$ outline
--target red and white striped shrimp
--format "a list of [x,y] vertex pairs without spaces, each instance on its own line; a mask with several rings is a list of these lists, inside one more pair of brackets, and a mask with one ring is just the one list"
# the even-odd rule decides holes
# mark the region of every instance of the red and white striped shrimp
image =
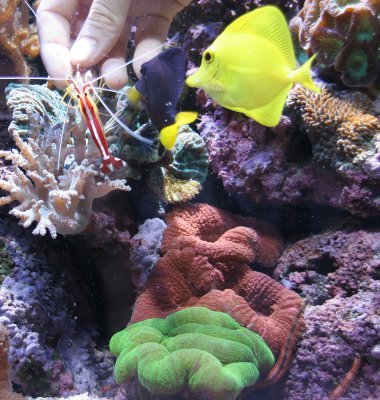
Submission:
[[100,171],[105,174],[108,174],[116,170],[120,169],[127,164],[120,159],[110,155],[101,120],[100,120],[98,108],[91,96],[91,92],[95,93],[94,87],[89,83],[83,83],[82,76],[78,75],[77,79],[69,79],[68,83],[74,88],[79,105],[81,113],[91,134],[91,136],[99,150],[103,159],[101,164]]
[[[113,156],[109,152],[108,146],[104,132],[97,105],[95,99],[100,102],[105,109],[110,115],[111,119],[115,120],[129,135],[147,144],[152,144],[153,140],[143,137],[132,130],[121,121],[111,110],[102,99],[94,85],[107,75],[114,73],[116,70],[127,67],[133,61],[129,61],[113,70],[107,73],[92,79],[91,71],[82,74],[78,72],[73,76],[52,79],[55,81],[62,81],[66,82],[68,86],[63,99],[69,94],[72,98],[77,100],[81,114],[100,153],[102,158],[102,163],[100,169],[103,174],[108,174],[123,167],[124,161]],[[37,77],[11,76],[9,77],[0,77],[0,80],[27,80],[48,81],[50,77]],[[161,45],[136,59],[144,57],[149,53],[154,53],[165,45]],[[26,4],[37,19],[37,17],[34,11],[26,1],[24,0]],[[58,169],[60,164],[60,148],[58,154]],[[63,132],[65,125],[65,121],[63,121]],[[62,144],[63,134],[61,136],[61,146]],[[69,108],[69,103],[65,106]]]

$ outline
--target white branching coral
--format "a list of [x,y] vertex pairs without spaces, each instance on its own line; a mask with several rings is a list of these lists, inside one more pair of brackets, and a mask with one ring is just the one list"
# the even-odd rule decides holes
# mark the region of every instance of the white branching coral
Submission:
[[23,227],[28,227],[34,222],[38,222],[32,233],[45,236],[47,229],[53,238],[60,234],[77,234],[83,231],[88,224],[94,199],[104,196],[114,190],[130,191],[124,179],[112,179],[100,175],[95,165],[99,158],[99,154],[90,140],[86,140],[85,129],[77,119],[74,109],[64,114],[67,121],[52,123],[53,118],[47,118],[45,114],[47,104],[51,114],[62,115],[59,110],[64,106],[58,94],[40,86],[14,85],[12,90],[8,93],[8,105],[13,112],[13,119],[9,131],[18,148],[10,151],[0,151],[0,157],[11,162],[13,166],[9,168],[3,165],[0,169],[0,188],[10,194],[0,198],[0,206],[16,201],[20,204],[9,212],[19,219]]

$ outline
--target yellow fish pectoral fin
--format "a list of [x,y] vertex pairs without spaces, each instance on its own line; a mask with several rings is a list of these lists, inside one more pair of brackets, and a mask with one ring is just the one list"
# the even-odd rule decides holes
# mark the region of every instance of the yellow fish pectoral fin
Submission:
[[178,126],[180,126],[192,123],[193,122],[197,119],[198,115],[198,113],[196,112],[180,112],[176,115],[175,122]]
[[220,36],[220,37],[226,34],[251,34],[265,39],[272,43],[279,51],[286,66],[291,69],[295,69],[297,65],[290,33],[286,19],[280,9],[274,6],[263,6],[241,16],[231,23]]
[[205,89],[206,91],[211,90],[215,92],[221,92],[225,90],[223,83],[221,81],[214,79],[210,80],[212,81],[207,82],[206,86],[205,84]]
[[287,97],[292,86],[291,84],[284,89],[280,92],[278,96],[273,99],[270,103],[263,107],[251,110],[247,110],[244,112],[246,115],[260,123],[262,125],[269,127],[273,127],[277,126],[281,118],[283,110]]

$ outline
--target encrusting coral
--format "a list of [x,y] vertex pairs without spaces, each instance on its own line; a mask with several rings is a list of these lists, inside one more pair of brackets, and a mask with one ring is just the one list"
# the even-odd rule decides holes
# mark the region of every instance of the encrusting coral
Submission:
[[182,308],[193,306],[203,306],[213,310],[227,313],[239,323],[262,336],[276,357],[277,362],[264,383],[276,381],[284,374],[291,360],[291,354],[302,326],[302,315],[303,303],[300,297],[266,275],[252,270],[249,266],[255,262],[267,268],[273,268],[282,250],[281,239],[273,227],[263,222],[250,218],[239,217],[205,204],[193,204],[174,209],[167,217],[168,227],[164,233],[162,248],[163,256],[157,263],[146,284],[144,292],[138,297],[132,314],[131,323],[137,322],[148,318],[163,317]]
[[313,147],[313,157],[319,162],[330,165],[347,163],[360,164],[372,153],[380,149],[379,143],[380,135],[380,121],[374,112],[374,106],[369,97],[359,92],[339,92],[331,87],[325,86],[321,95],[317,95],[296,84],[288,99],[287,105],[293,109],[297,109],[302,117],[302,121]]
[[[86,144],[85,129],[76,121],[75,113],[68,113],[68,121],[56,123],[54,118],[45,117],[46,109],[43,104],[50,101],[45,99],[53,98],[49,106],[56,111],[51,114],[57,116],[65,107],[58,94],[42,86],[11,85],[8,94],[8,105],[14,113],[14,121],[10,124],[9,132],[19,150],[1,151],[0,157],[12,162],[12,168],[1,167],[0,188],[10,193],[0,199],[0,206],[15,201],[21,203],[9,212],[20,219],[20,223],[26,228],[37,221],[33,234],[44,235],[48,229],[53,239],[59,234],[76,234],[82,232],[88,224],[92,209],[93,200],[104,196],[114,190],[131,190],[124,179],[111,180],[107,177],[101,178],[94,164],[99,159],[94,145],[90,139]],[[61,135],[63,135],[61,151],[60,149]],[[72,142],[69,141],[72,134]]]
[[268,346],[260,336],[239,324],[226,313],[212,311],[203,307],[192,307],[172,313],[164,319],[155,318],[132,324],[112,337],[110,344],[110,351],[118,357],[115,366],[115,379],[117,383],[122,383],[137,376],[140,384],[153,394],[176,394],[187,388],[192,392],[207,395],[208,399],[222,400],[235,399],[245,387],[254,385],[261,375],[268,373],[274,363],[274,357]]
[[35,24],[29,24],[29,9],[23,0],[2,0],[0,3],[0,53],[2,57],[5,57],[12,61],[13,67],[12,72],[16,75],[28,77],[29,71],[24,55],[33,58],[39,55],[39,43]]
[[379,19],[380,5],[378,0],[359,1],[355,0],[306,0],[301,11],[290,23],[290,28],[294,35],[298,37],[301,48],[310,54],[316,54],[319,65],[328,69],[333,68],[340,73],[344,84],[348,86],[368,86],[374,83],[378,78],[380,70],[380,52],[378,44],[380,39],[380,24]]

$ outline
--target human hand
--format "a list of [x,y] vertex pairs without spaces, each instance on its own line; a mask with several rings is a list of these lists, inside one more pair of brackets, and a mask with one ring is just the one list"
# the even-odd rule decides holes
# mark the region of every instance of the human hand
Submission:
[[[136,46],[133,65],[136,74],[140,77],[140,68],[142,64],[152,58],[160,52],[159,46],[166,41],[169,28],[174,16],[186,6],[191,3],[191,0],[41,0],[37,13],[37,23],[43,63],[49,75],[53,78],[63,78],[72,72],[72,66],[91,67],[97,65],[101,74],[107,74],[105,80],[108,87],[118,89],[125,85],[128,79],[126,67],[122,68],[125,63],[125,56],[131,28],[135,18],[139,18],[136,23],[137,29],[135,38]],[[65,87],[64,81],[54,81],[58,87]]]

